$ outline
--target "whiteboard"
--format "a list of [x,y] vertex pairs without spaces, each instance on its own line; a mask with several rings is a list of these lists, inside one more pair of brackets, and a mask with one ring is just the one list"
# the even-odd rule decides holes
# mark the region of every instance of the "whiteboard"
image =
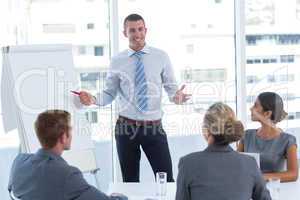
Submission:
[[[2,89],[2,104],[4,120],[4,125],[7,129],[18,128],[19,133],[22,144],[25,148],[26,153],[35,153],[40,147],[34,128],[34,123],[38,114],[48,109],[61,109],[66,110],[71,113],[73,130],[73,136],[71,148],[66,154],[71,163],[84,163],[84,156],[88,150],[93,150],[88,152],[93,152],[94,146],[91,136],[91,128],[85,116],[84,110],[80,105],[79,98],[71,93],[70,90],[77,90],[79,87],[79,81],[76,74],[73,62],[72,49],[72,45],[26,45],[22,46],[11,46],[3,52]],[[72,155],[73,151],[77,156]]]

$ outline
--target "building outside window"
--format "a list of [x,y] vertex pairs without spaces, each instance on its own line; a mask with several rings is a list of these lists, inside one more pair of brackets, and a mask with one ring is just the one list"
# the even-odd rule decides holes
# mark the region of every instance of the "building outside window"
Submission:
[[192,83],[212,82],[210,83],[218,82],[224,82],[226,79],[226,70],[224,69],[206,69],[208,70],[202,69],[187,69],[189,70],[185,70],[181,73],[183,74],[182,76],[184,80],[182,81],[186,81]]
[[257,76],[253,76],[249,75],[248,77],[247,75],[247,83],[249,84],[253,84],[258,82],[259,80]]
[[103,46],[95,46],[94,49],[94,55],[97,56],[103,56],[104,54],[104,50]]
[[[246,26],[245,24],[247,46],[246,47],[246,77],[250,77],[257,76],[266,80],[253,84],[253,80],[247,82],[247,112],[253,104],[253,97],[256,97],[260,93],[266,91],[272,91],[278,93],[284,100],[285,109],[289,114],[287,119],[282,121],[279,126],[288,132],[295,135],[299,143],[300,140],[300,121],[299,117],[300,103],[300,90],[297,88],[300,83],[298,76],[300,72],[298,55],[300,54],[300,23],[297,15],[287,15],[287,13],[295,13],[295,8],[292,2],[288,2],[281,0],[258,0],[254,1],[246,1]],[[249,128],[255,128],[259,125],[252,121],[249,117],[245,127]],[[299,1],[297,0],[296,12],[298,13]],[[287,21],[294,25],[290,26],[286,26]],[[284,30],[284,32],[278,30]]]
[[89,122],[94,124],[97,123],[98,123],[98,112],[96,111],[92,111],[84,113],[86,114],[86,117]]
[[76,31],[76,26],[73,24],[43,24],[43,32],[46,33],[75,33]]
[[95,27],[94,23],[88,23],[87,25],[87,29],[90,30],[95,28]]
[[86,48],[87,47],[83,45],[79,45],[78,48],[78,55],[86,55],[87,53]]
[[281,63],[293,63],[294,61],[294,55],[281,55],[280,57]]

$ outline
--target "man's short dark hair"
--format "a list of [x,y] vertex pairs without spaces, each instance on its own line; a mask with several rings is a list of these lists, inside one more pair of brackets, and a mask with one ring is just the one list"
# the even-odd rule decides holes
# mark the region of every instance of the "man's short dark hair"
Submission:
[[123,25],[125,29],[126,25],[126,22],[129,21],[137,21],[142,20],[145,25],[145,22],[143,18],[143,17],[138,14],[131,14],[127,16],[124,20]]
[[35,122],[35,130],[38,138],[43,148],[52,148],[57,144],[58,140],[64,133],[68,134],[70,123],[71,117],[69,112],[62,110],[47,110],[44,112],[39,114],[36,121]]

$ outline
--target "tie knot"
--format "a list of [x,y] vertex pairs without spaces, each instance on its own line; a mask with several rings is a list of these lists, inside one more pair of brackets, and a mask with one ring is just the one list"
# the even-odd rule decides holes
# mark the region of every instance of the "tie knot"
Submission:
[[145,52],[140,51],[136,51],[133,55],[139,59],[141,58],[144,53]]

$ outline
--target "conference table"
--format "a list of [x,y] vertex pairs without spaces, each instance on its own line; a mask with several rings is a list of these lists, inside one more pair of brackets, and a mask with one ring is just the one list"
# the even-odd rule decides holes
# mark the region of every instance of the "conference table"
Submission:
[[[121,193],[127,196],[129,200],[158,200],[162,199],[158,197],[156,195],[156,183],[123,183],[117,182],[119,183],[110,183],[109,187],[108,194],[115,193]],[[297,182],[281,183],[280,184],[280,188],[279,199],[277,200],[299,200],[300,198],[300,181],[299,178]],[[167,183],[167,194],[165,198],[161,198],[164,200],[173,200],[175,199],[176,189],[176,184],[174,183]]]

